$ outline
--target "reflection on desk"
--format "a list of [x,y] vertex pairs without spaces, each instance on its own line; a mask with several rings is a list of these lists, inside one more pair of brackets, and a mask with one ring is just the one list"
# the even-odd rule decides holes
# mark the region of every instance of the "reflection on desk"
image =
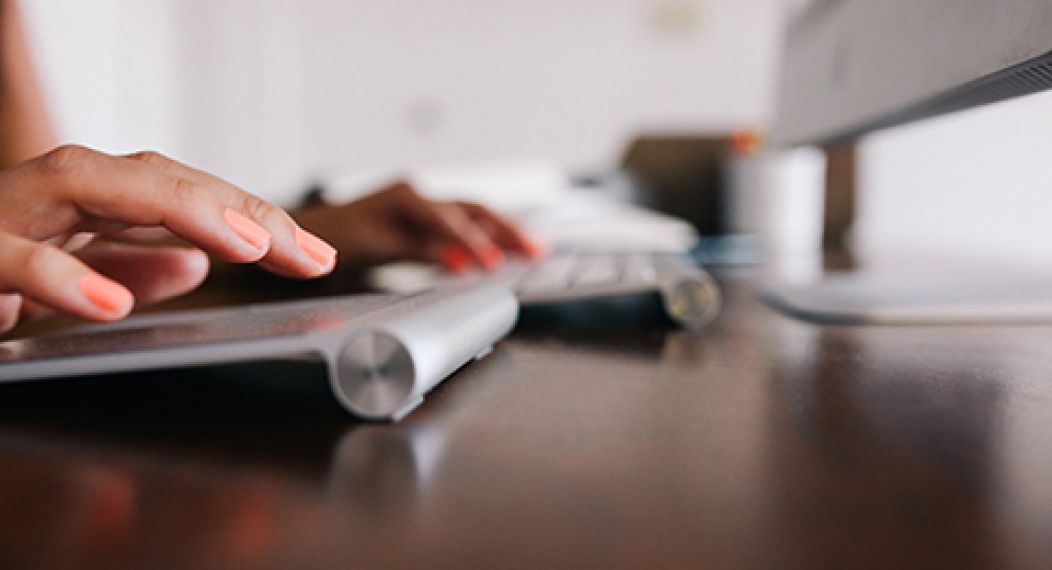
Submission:
[[4,387],[0,394],[0,567],[155,568],[497,567],[714,568],[1052,568],[1052,380],[1052,328],[829,328],[792,321],[760,305],[745,282],[727,278],[727,310],[711,330],[689,333],[644,316],[620,328],[608,320],[570,319],[555,327],[536,314],[489,357],[463,370],[402,425],[353,424],[328,397],[324,374],[307,364],[286,363]]

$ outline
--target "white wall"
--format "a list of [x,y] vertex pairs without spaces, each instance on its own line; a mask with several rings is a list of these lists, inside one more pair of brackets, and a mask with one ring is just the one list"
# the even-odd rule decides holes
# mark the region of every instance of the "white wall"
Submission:
[[[305,153],[322,163],[378,164],[392,161],[413,163],[471,158],[500,159],[517,156],[552,156],[573,167],[610,163],[633,131],[646,128],[680,130],[735,127],[764,120],[768,110],[778,21],[773,1],[753,0],[668,2],[632,0],[449,0],[427,3],[416,0],[389,0],[381,2],[307,2],[302,5],[307,63],[303,73],[307,92]],[[676,24],[676,17],[693,21]]]
[[181,140],[181,124],[176,109],[180,86],[180,76],[174,66],[177,29],[171,25],[173,0],[94,0],[87,2],[72,0],[21,0],[34,53],[56,122],[65,139],[117,151],[125,151],[143,147],[176,148]]
[[767,119],[780,24],[780,0],[385,0],[25,0],[45,77],[66,138],[114,151],[153,147],[227,177],[255,191],[283,199],[314,172],[527,157],[550,158],[570,168],[612,164],[629,135],[639,129],[682,130],[761,124]]
[[1052,137],[1052,93],[1043,93],[977,110],[893,130],[872,137],[862,148],[861,221],[857,230],[858,245],[867,250],[923,251],[1010,260],[1025,264],[1052,267]]

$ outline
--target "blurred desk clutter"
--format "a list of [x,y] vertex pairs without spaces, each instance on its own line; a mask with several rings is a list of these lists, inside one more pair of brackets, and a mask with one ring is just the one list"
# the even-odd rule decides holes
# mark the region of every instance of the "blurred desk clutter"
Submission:
[[822,150],[807,148],[787,152],[765,149],[762,133],[746,130],[731,133],[645,134],[633,138],[627,146],[617,170],[572,173],[550,161],[540,159],[413,168],[401,173],[381,172],[336,173],[321,178],[319,184],[326,199],[334,202],[358,197],[392,178],[403,177],[432,199],[477,201],[512,216],[552,244],[576,248],[595,246],[683,253],[699,246],[699,238],[707,251],[716,252],[721,246],[735,250],[729,255],[710,254],[711,259],[728,258],[742,264],[749,257],[743,252],[764,253],[769,257],[799,256],[812,260],[819,256],[823,239],[840,242],[849,231],[853,216],[838,208],[826,209],[826,201],[853,201],[853,196],[841,197],[840,192],[853,193],[854,168],[839,172],[830,181],[838,196],[826,198],[826,170],[842,162],[827,161]]

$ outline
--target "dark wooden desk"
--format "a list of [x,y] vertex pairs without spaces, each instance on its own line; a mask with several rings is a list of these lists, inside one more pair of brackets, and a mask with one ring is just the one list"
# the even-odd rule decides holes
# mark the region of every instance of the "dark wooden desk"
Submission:
[[321,371],[308,364],[142,375],[102,380],[9,386],[0,388],[0,567],[9,568],[493,568],[1052,568],[1052,328],[853,328],[816,326],[786,319],[754,301],[747,286],[731,279],[726,312],[712,329],[700,335],[679,331],[637,314],[590,324],[582,313],[548,327],[550,315],[532,313],[512,339],[438,389],[421,409],[400,425],[355,425],[328,399]]

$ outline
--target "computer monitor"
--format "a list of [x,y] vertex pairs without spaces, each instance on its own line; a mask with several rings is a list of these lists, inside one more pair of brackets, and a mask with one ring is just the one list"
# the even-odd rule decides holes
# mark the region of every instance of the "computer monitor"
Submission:
[[854,138],[874,130],[1052,88],[1052,2],[1045,0],[813,0],[790,27],[786,42],[777,116],[771,139],[781,145],[824,144]]
[[[792,25],[787,36],[777,115],[770,139],[778,147],[809,145],[831,146],[880,129],[1040,91],[1052,87],[1052,0],[813,0]],[[910,272],[826,276],[818,282],[802,285],[771,284],[765,296],[771,303],[797,316],[819,321],[888,323],[1033,321],[1052,322],[1052,284],[1045,276],[1027,284],[1023,276],[1011,279],[982,267],[963,277],[934,271],[935,279]]]

